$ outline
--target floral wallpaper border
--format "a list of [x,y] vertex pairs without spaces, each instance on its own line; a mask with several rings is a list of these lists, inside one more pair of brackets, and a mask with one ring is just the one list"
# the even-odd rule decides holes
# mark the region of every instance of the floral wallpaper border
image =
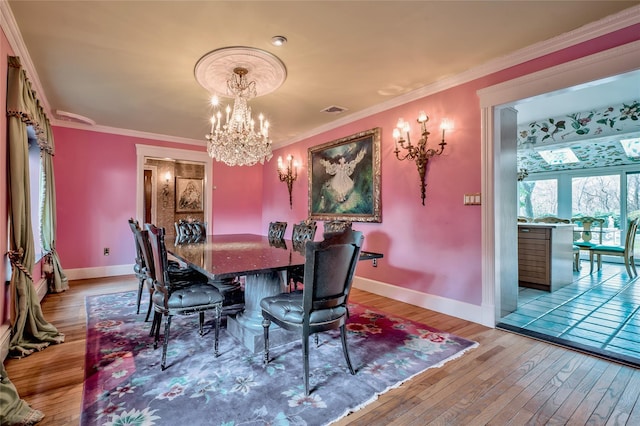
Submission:
[[[640,158],[631,158],[626,155],[618,140],[618,136],[640,131],[640,99],[585,112],[579,112],[532,122],[518,127],[518,169],[527,169],[529,173],[633,164],[640,164]],[[550,165],[546,163],[534,148],[552,147],[559,143],[564,147],[568,144],[579,159],[579,163],[559,165]],[[615,136],[615,139],[608,139],[607,136]]]

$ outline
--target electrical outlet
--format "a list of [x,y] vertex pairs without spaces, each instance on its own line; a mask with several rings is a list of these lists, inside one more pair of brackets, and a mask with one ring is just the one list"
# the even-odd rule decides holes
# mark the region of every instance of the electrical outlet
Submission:
[[372,264],[373,262],[373,267],[377,267],[377,259],[374,258]]
[[104,247],[104,256],[109,256],[110,252],[110,250],[107,246],[105,249]]

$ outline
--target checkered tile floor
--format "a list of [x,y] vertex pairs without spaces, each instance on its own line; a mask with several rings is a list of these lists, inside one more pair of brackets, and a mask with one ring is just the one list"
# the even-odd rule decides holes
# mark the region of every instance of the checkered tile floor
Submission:
[[502,318],[497,327],[582,350],[611,359],[640,366],[640,281],[638,277],[630,279],[623,265],[606,263],[601,270],[589,275],[589,266],[583,263],[582,270],[574,273],[574,283],[552,293],[521,287],[519,291],[518,310]]

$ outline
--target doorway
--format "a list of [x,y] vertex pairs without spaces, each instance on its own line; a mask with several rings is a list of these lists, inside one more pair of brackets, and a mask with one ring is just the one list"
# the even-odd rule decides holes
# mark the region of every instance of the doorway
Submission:
[[[501,209],[507,203],[515,203],[510,187],[515,187],[510,184],[516,180],[516,157],[507,152],[503,155],[500,137],[502,128],[501,110],[511,109],[519,102],[536,97],[543,97],[552,92],[574,90],[581,85],[592,84],[592,82],[640,69],[640,42],[635,42],[528,75],[478,91],[481,109],[482,129],[482,191],[483,195],[482,214],[482,258],[483,279],[482,304],[485,325],[494,327],[503,314],[501,298],[503,292],[509,292],[517,281],[517,259],[514,255],[503,256],[506,245],[513,244],[517,241],[517,219],[515,214],[510,217]],[[515,278],[509,277],[516,271]]]
[[[198,219],[208,223],[208,230],[212,230],[212,193],[213,189],[212,176],[212,160],[206,152],[137,144],[136,149],[137,158],[136,217],[145,220],[150,217],[152,223],[165,227],[172,226],[175,219],[175,191],[174,179],[182,177],[194,177],[202,180],[203,194],[202,212],[198,212]],[[158,169],[164,164],[172,164],[170,176],[167,174],[168,170]],[[157,182],[163,176],[162,186],[158,186]],[[162,224],[158,223],[161,217],[167,216]],[[154,164],[149,164],[147,159],[153,159]],[[159,215],[159,210],[168,214]],[[147,182],[148,175],[151,182]]]

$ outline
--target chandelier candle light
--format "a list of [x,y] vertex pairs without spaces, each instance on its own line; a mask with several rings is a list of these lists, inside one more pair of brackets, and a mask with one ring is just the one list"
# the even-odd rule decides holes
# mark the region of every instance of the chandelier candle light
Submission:
[[[436,149],[431,148],[427,148],[428,137],[431,133],[426,130],[426,123],[430,120],[424,111],[420,111],[417,121],[421,126],[421,137],[417,145],[412,145],[410,138],[410,125],[401,118],[398,121],[397,126],[393,131],[393,137],[395,141],[395,147],[394,152],[397,159],[401,161],[407,159],[415,161],[416,163],[421,183],[421,193],[422,205],[425,206],[426,188],[426,171],[428,162],[431,157],[442,154],[446,145],[445,138],[445,130],[452,128],[451,122],[444,120],[441,125],[442,133],[442,139],[439,144],[440,148]],[[401,149],[407,152],[402,156],[400,155]],[[406,141],[402,135],[403,131],[406,135]]]
[[211,118],[211,132],[206,136],[207,142],[207,149],[210,156],[231,166],[238,165],[252,165],[258,162],[262,164],[272,158],[271,147],[272,143],[268,136],[269,123],[261,113],[258,118],[259,122],[257,131],[251,110],[246,101],[256,96],[256,87],[255,81],[247,81],[247,69],[237,66],[227,81],[228,92],[234,96],[233,109],[227,104],[225,119],[223,123],[223,115],[218,108],[219,102],[217,95],[212,97],[212,105],[218,110]]
[[299,165],[297,161],[294,161],[292,155],[288,155],[286,166],[283,161],[282,157],[278,157],[278,170],[279,178],[281,182],[286,182],[289,194],[290,207],[292,210],[292,188],[293,182],[297,179],[298,173],[298,169]]

